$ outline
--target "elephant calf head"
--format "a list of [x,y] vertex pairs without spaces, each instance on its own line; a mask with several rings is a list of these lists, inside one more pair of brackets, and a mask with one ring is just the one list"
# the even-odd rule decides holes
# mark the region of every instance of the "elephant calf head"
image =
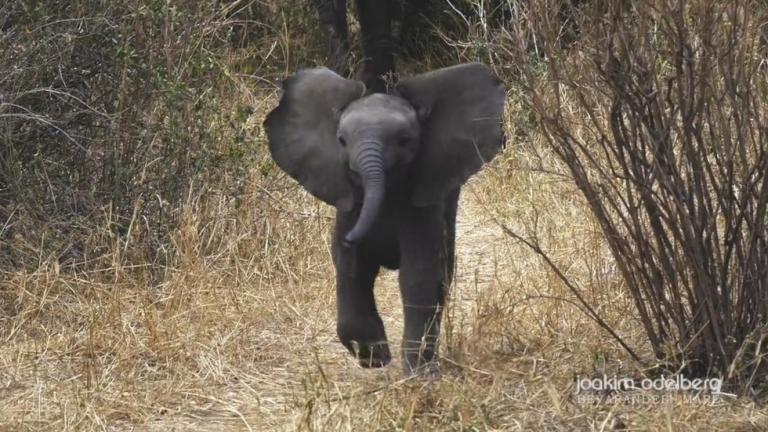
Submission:
[[366,234],[376,218],[385,196],[387,175],[398,166],[408,173],[411,203],[416,206],[427,206],[441,201],[496,155],[503,143],[501,123],[505,93],[500,83],[483,64],[471,63],[438,70],[400,81],[391,94],[374,94],[366,96],[366,89],[362,82],[345,79],[326,68],[305,69],[285,80],[280,104],[266,117],[265,124],[271,154],[278,166],[302,184],[311,194],[343,211],[349,211],[355,206],[354,179],[359,177],[363,199],[357,224],[344,236],[347,243],[358,243]]

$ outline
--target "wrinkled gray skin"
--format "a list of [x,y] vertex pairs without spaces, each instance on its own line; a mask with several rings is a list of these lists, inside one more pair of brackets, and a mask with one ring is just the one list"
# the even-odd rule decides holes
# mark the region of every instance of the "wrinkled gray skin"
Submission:
[[441,312],[453,272],[456,210],[461,185],[497,154],[503,143],[502,122],[504,99],[503,87],[484,65],[473,63],[442,69],[400,81],[392,94],[367,95],[363,83],[345,79],[325,68],[302,70],[284,82],[281,102],[264,120],[270,151],[275,162],[314,196],[336,207],[336,221],[332,244],[333,258],[337,273],[337,332],[341,341],[365,368],[387,365],[391,358],[384,327],[374,301],[373,286],[380,267],[399,269],[399,281],[404,306],[405,324],[402,351],[405,374],[421,373],[438,374],[436,359]]

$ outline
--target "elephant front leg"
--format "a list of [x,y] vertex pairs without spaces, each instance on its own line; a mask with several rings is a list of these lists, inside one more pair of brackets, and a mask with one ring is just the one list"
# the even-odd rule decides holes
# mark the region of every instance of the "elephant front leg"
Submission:
[[438,375],[437,354],[442,310],[447,289],[446,284],[446,268],[445,233],[443,229],[442,213],[433,208],[416,209],[412,222],[404,225],[400,238],[401,250],[400,272],[399,277],[404,310],[405,326],[402,346],[403,354],[403,364],[406,375],[422,374]]
[[337,272],[337,333],[341,342],[358,360],[362,367],[381,367],[386,365],[392,360],[383,323],[376,307],[373,291],[374,283],[380,267],[366,259],[358,252],[358,247],[341,246],[337,239],[334,244],[334,255]]

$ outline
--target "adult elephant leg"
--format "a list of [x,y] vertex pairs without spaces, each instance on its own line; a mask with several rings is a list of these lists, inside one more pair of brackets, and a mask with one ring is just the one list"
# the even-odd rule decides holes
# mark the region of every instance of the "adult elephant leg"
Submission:
[[364,66],[361,79],[372,92],[382,93],[386,91],[386,85],[381,76],[394,71],[392,24],[392,6],[389,0],[357,0],[358,19],[361,29],[364,54]]
[[407,375],[419,374],[438,375],[439,371],[436,360],[442,310],[447,289],[446,255],[444,221],[444,207],[438,205],[420,208],[410,208],[400,227],[400,262],[399,279],[404,310],[405,324],[402,347],[403,353],[403,366]]
[[337,295],[337,333],[341,342],[358,360],[362,367],[382,367],[390,362],[391,356],[383,323],[376,307],[373,290],[375,279],[379,271],[379,265],[366,258],[365,254],[361,253],[360,246],[350,246],[342,245],[343,235],[355,221],[352,212],[337,212],[337,221],[333,244],[333,256],[336,269]]
[[349,46],[347,16],[347,5],[346,0],[313,0],[316,10],[317,8],[320,23],[328,37],[329,67],[342,76],[349,76]]

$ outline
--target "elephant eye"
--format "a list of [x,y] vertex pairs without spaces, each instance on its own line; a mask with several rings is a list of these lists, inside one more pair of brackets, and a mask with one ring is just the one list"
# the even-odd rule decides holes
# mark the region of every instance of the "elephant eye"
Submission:
[[342,147],[346,147],[346,140],[341,136],[339,136],[338,139],[339,142]]
[[400,138],[398,142],[398,146],[402,148],[402,147],[406,147],[410,140],[410,137],[408,136],[404,136]]

